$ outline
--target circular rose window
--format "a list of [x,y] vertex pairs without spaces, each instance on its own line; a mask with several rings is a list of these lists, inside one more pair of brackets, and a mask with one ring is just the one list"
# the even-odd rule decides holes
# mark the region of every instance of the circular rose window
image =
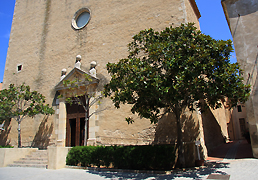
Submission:
[[79,10],[78,10],[75,14],[72,20],[72,27],[75,29],[81,29],[85,27],[88,23],[90,19],[90,12],[88,8],[83,8]]

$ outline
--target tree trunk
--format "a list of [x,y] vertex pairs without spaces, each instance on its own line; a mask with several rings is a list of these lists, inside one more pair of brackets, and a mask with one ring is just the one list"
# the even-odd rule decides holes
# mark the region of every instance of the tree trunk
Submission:
[[85,126],[84,129],[85,127],[84,133],[85,131],[84,138],[84,146],[87,146],[87,141],[88,129],[89,115],[89,97],[85,95],[85,99],[86,103],[85,105],[86,109],[85,107],[86,110],[85,115]]
[[178,163],[177,161],[179,168],[181,168],[185,167],[185,163],[184,150],[182,136],[182,128],[180,118],[180,114],[179,112],[175,112],[177,123],[177,140],[178,156]]
[[87,130],[88,123],[87,112],[85,114],[85,125],[84,129],[85,127],[84,134],[84,146],[87,146],[87,135],[88,131],[87,133],[88,128]]
[[21,122],[19,118],[18,120],[18,130],[17,128],[18,132],[18,148],[21,148],[21,130],[20,126]]

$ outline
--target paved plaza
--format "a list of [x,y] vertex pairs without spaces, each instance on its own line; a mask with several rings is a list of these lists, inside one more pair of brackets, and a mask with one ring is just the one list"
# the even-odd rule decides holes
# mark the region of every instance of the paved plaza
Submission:
[[224,160],[218,163],[211,164],[209,167],[200,168],[199,170],[191,170],[184,172],[179,172],[172,174],[164,175],[166,174],[156,174],[130,173],[106,172],[92,171],[80,169],[70,169],[66,168],[58,170],[53,170],[37,168],[10,167],[0,168],[0,179],[3,180],[59,180],[87,180],[116,179],[133,179],[137,180],[144,179],[150,180],[155,179],[161,180],[166,179],[187,179],[185,180],[194,179],[199,180],[207,179],[208,175],[215,174],[230,175],[230,180],[243,180],[247,179],[250,180],[254,180],[258,178],[258,173],[257,169],[258,165],[258,159],[239,159],[237,160]]
[[170,179],[191,180],[189,179],[202,180],[207,179],[208,176],[212,174],[225,175],[230,175],[230,180],[254,180],[258,179],[258,173],[257,169],[258,165],[258,159],[250,158],[250,146],[244,141],[238,141],[226,144],[225,144],[215,150],[215,152],[212,157],[209,157],[206,166],[200,168],[194,169],[189,169],[185,171],[175,171],[170,174],[153,174],[139,173],[117,172],[96,171],[79,169],[72,169],[66,168],[58,170],[54,170],[39,168],[8,167],[0,168],[0,180],[67,180],[89,180],[112,179],[116,180],[125,179],[133,179],[138,180],[143,179],[150,180],[154,179],[161,180]]

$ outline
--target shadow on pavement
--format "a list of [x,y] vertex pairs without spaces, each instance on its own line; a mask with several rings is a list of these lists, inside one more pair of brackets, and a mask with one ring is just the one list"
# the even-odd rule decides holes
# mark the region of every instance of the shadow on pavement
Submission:
[[138,180],[143,179],[156,179],[160,180],[167,179],[184,178],[201,179],[205,176],[214,173],[217,174],[226,175],[228,174],[222,171],[221,172],[221,168],[229,168],[229,163],[209,162],[206,165],[197,169],[188,169],[184,171],[180,171],[176,170],[175,171],[171,171],[171,174],[157,174],[139,173],[121,172],[101,171],[95,171],[91,170],[87,171],[89,173],[104,177],[105,178],[125,179],[134,179]]
[[216,160],[216,158],[219,158],[221,160],[228,157],[228,156],[232,157],[229,159],[240,159],[249,158],[253,158],[253,156],[251,144],[250,144],[245,140],[237,140],[235,141],[231,141],[227,143],[225,143],[216,148],[210,153],[209,154],[208,160]]

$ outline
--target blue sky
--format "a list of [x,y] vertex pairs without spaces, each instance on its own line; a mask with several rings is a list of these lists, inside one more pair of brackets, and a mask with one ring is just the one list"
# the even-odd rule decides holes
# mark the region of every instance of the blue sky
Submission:
[[[196,0],[197,5],[202,16],[199,21],[200,21],[201,31],[205,34],[209,35],[215,39],[224,39],[222,40],[232,39],[229,28],[227,24],[221,4],[221,0]],[[0,20],[1,24],[0,33],[0,82],[3,82],[4,69],[7,52],[10,33],[13,13],[15,2],[15,0],[0,0]],[[232,54],[231,62],[236,62],[235,53]]]
[[4,81],[3,80],[4,69],[8,46],[12,20],[14,7],[15,3],[15,0],[0,0],[0,20],[1,24],[0,33],[0,82]]

